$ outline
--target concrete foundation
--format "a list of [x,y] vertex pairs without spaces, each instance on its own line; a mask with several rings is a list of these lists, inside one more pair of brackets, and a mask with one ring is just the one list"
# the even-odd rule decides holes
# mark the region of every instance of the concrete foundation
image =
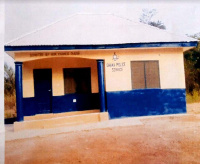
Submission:
[[[59,117],[52,117],[54,115],[50,114],[49,116],[47,115],[41,116],[43,115],[39,115],[39,117],[35,116],[35,119],[34,121],[33,117],[28,120],[21,122],[15,122],[14,125],[14,131],[17,131],[29,129],[42,129],[60,127],[72,126],[90,123],[94,123],[107,120],[109,119],[108,114],[108,112],[103,112],[105,113],[87,113],[75,115],[68,115],[64,114],[60,116],[58,115],[60,114],[56,115]],[[76,112],[75,112],[76,114],[78,113]]]

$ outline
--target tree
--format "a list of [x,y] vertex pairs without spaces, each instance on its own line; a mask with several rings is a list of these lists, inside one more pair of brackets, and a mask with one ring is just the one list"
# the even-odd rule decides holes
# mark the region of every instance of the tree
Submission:
[[151,20],[153,16],[155,16],[157,13],[156,9],[150,9],[152,10],[147,9],[143,9],[142,12],[141,17],[140,15],[139,21],[145,24],[146,24],[156,27],[160,29],[166,29],[165,25],[159,20],[155,21],[153,21]]
[[196,33],[192,35],[186,34],[187,36],[200,40],[200,32],[199,32],[197,33]]
[[15,90],[15,77],[14,70],[5,63],[4,66],[4,91],[5,95],[10,95],[14,94]]
[[[197,47],[192,49],[185,52],[184,53],[184,59],[185,71],[186,83],[186,87],[187,93],[188,93],[192,94],[194,90],[200,90],[200,41]],[[198,39],[200,40],[200,38]]]
[[160,21],[159,20],[156,22],[150,22],[149,25],[156,27],[158,27],[160,29],[166,29],[165,25]]

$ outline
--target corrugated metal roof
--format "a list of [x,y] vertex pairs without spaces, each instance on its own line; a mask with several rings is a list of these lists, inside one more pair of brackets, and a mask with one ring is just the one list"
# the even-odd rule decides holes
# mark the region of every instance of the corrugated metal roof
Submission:
[[56,22],[43,28],[39,29],[14,40],[6,44],[6,46],[29,46],[62,45],[99,45],[114,44],[137,43],[142,43],[175,42],[185,42],[198,41],[186,36],[181,36],[167,32],[166,30],[161,30],[155,27],[150,26],[142,23],[136,22],[111,14],[77,14],[65,19]]

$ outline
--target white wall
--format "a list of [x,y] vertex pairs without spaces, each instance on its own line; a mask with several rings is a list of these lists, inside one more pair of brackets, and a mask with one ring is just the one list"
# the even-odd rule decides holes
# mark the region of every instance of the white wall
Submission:
[[2,1],[0,1],[0,34],[0,163],[3,164],[4,162],[5,144],[5,135],[4,130],[5,132],[4,125],[4,2]]
[[0,24],[0,133],[4,131],[4,5],[2,1],[0,1],[0,21],[1,19]]

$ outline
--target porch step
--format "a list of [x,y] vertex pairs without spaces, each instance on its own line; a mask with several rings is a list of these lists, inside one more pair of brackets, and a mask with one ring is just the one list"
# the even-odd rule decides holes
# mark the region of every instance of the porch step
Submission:
[[68,116],[77,115],[91,113],[98,113],[101,111],[97,109],[94,110],[93,110],[77,111],[68,112],[60,113],[53,113],[43,114],[39,114],[32,116],[26,116],[24,117],[24,121],[33,120],[38,120],[52,118],[61,117]]
[[69,115],[60,117],[56,117],[44,119],[31,120],[27,120],[22,122],[15,122],[14,125],[14,131],[17,131],[29,129],[42,129],[51,128],[62,127],[73,126],[90,123],[94,123],[107,120],[109,119],[108,114],[108,112],[104,112],[102,113],[87,113],[76,115]]

